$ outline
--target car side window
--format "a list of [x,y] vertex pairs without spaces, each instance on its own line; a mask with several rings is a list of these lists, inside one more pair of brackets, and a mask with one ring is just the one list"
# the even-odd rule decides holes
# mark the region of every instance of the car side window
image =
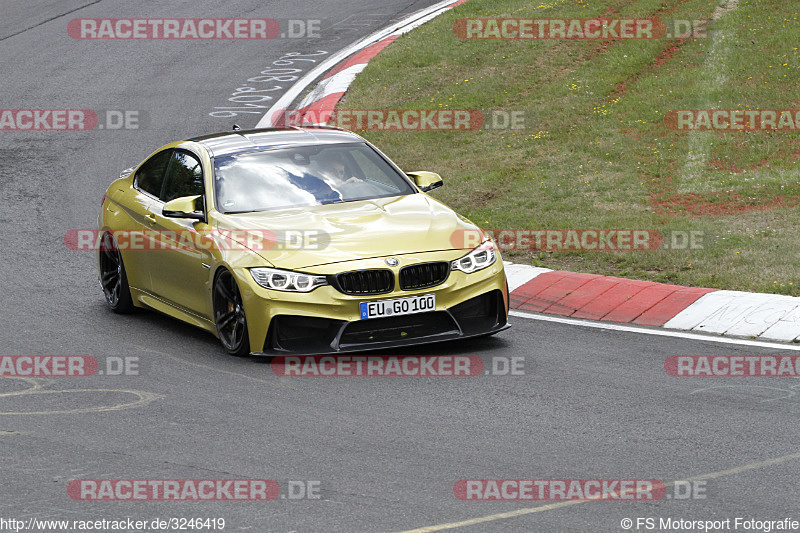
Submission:
[[153,156],[141,165],[135,176],[135,187],[155,197],[159,197],[162,189],[165,173],[172,154],[172,150],[165,150]]
[[201,162],[193,155],[187,152],[176,150],[171,157],[169,166],[164,180],[163,189],[160,194],[160,199],[165,202],[181,197],[200,195],[204,194],[203,174]]

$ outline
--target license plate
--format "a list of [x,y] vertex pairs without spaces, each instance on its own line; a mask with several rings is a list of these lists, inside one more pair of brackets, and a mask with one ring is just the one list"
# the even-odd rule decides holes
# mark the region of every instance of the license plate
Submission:
[[436,307],[435,294],[428,294],[389,300],[382,300],[370,302],[362,302],[360,305],[360,319],[367,319],[411,314],[434,311]]

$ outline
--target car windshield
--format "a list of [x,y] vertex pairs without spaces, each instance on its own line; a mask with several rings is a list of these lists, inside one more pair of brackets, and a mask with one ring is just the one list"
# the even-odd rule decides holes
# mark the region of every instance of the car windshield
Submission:
[[364,143],[349,143],[317,146],[304,146],[225,156],[215,159],[215,192],[217,209],[224,213],[239,213],[308,206],[411,194],[414,190],[399,172],[373,149]]

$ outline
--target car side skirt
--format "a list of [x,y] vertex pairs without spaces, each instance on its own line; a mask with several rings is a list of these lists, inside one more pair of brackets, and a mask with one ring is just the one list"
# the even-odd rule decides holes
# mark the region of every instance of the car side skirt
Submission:
[[214,322],[196,314],[174,303],[161,298],[141,289],[130,288],[134,304],[140,307],[146,307],[160,312],[210,332],[217,336],[217,330]]

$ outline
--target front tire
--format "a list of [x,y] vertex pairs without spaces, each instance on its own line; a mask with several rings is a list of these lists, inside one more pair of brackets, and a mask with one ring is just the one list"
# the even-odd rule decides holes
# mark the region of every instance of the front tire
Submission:
[[213,301],[214,320],[217,328],[218,336],[223,346],[229,354],[239,357],[249,355],[250,351],[248,330],[242,298],[233,274],[228,269],[223,269],[217,275],[214,282]]
[[104,232],[100,254],[100,280],[106,302],[110,309],[116,313],[123,314],[131,313],[134,309],[127,277],[121,254],[114,238],[108,233]]

